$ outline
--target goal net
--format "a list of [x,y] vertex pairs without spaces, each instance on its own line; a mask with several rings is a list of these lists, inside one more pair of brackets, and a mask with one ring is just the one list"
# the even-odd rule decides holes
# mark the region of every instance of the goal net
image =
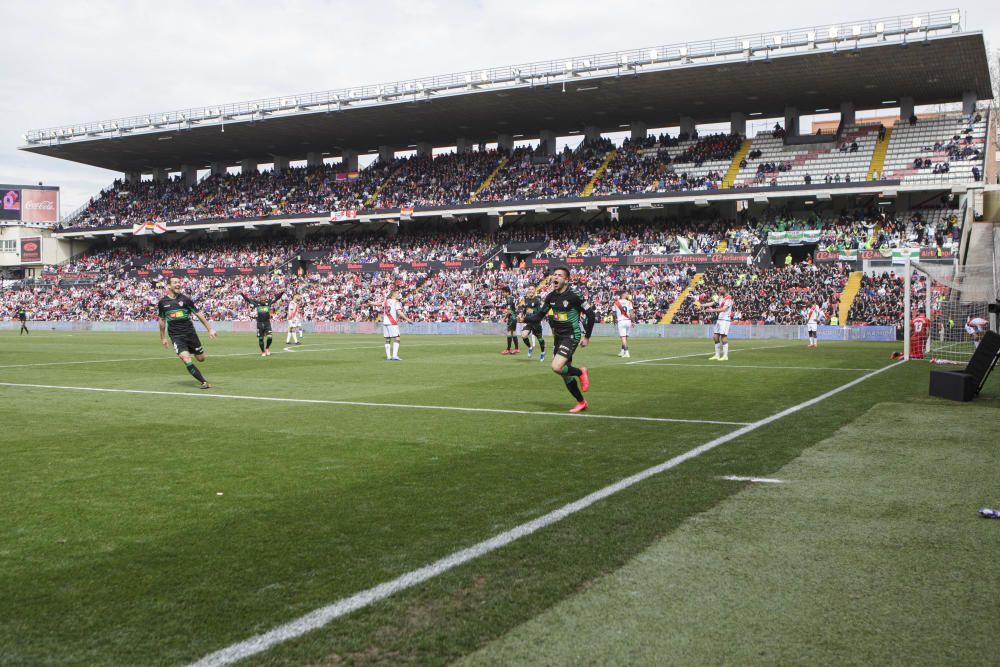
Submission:
[[986,329],[996,330],[996,315],[990,313],[990,305],[997,303],[998,291],[994,264],[966,266],[913,262],[904,301],[905,323],[905,354],[907,358],[928,359],[933,363],[966,365],[974,352],[976,344]]

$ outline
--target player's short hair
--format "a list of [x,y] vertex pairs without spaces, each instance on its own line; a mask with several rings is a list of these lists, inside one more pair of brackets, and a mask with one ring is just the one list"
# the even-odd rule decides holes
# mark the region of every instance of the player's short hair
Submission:
[[169,284],[172,280],[176,279],[178,280],[182,280],[181,276],[174,275],[167,277],[167,283]]
[[571,276],[570,270],[568,266],[560,264],[553,267],[550,272],[550,275],[558,271],[562,271],[566,273],[567,277]]

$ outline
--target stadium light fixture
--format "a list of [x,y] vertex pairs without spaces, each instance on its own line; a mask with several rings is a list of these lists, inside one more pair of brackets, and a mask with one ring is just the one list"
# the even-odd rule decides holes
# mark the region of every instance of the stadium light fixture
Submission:
[[915,16],[912,20],[912,28],[919,31],[921,29],[922,21],[921,17]]
[[102,132],[106,130],[105,124],[100,122],[98,126],[100,131]]
[[782,44],[783,40],[783,36],[781,35],[774,35],[773,37],[773,41],[776,47],[780,48]]
[[862,29],[860,25],[856,25],[852,27],[852,34],[855,39],[860,39],[862,33]]
[[809,31],[807,34],[807,42],[808,48],[815,48],[816,44],[816,31]]
[[839,27],[834,25],[829,28],[828,35],[831,40],[837,40],[839,37]]
[[830,192],[821,192],[816,195],[816,199],[819,201],[829,201],[833,198]]
[[650,48],[648,54],[650,62],[656,62],[656,61],[658,57],[658,50],[655,48]]
[[763,112],[751,112],[747,114],[751,117],[762,116],[763,114]]
[[884,100],[883,99],[882,104],[893,104],[897,103],[897,100]]

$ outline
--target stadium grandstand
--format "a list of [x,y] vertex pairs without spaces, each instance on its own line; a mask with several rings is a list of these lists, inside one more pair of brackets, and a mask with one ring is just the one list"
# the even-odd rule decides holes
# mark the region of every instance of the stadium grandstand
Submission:
[[[568,57],[330,90],[59,125],[25,132],[20,152],[114,172],[101,190],[64,215],[58,186],[0,184],[0,391],[13,416],[5,425],[5,501],[0,664],[608,664],[993,664],[998,576],[987,566],[996,535],[971,530],[970,494],[995,492],[996,377],[978,403],[957,408],[927,396],[928,360],[965,365],[993,343],[1000,306],[1000,128],[987,39],[951,9]],[[971,392],[971,374],[947,376]]]

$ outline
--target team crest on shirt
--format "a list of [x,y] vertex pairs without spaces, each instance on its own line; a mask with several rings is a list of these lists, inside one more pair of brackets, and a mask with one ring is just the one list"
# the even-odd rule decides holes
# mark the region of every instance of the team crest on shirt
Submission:
[[562,303],[562,304],[564,308],[568,307],[569,304],[568,300],[564,300]]

